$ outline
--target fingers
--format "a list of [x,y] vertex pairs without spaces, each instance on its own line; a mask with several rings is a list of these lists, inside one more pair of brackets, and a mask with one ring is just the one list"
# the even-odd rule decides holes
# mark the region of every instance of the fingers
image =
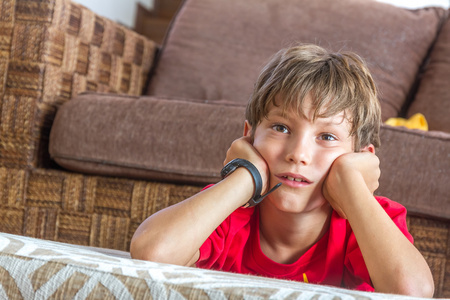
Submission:
[[354,182],[360,182],[373,194],[379,186],[379,179],[381,172],[379,166],[379,159],[370,149],[366,148],[359,152],[346,153],[337,158],[332,165],[324,183],[323,190],[323,194],[333,208],[335,210],[344,218],[346,218],[343,208],[345,204],[346,195],[352,194],[352,190],[356,188],[361,188],[362,186],[355,186]]
[[245,136],[240,138],[233,141],[230,147],[227,151],[225,161],[224,159],[223,165],[225,165],[232,160],[236,158],[241,158],[249,160],[247,157],[250,156],[250,152],[255,151],[257,151],[252,149],[251,141],[250,137]]
[[224,161],[224,165],[230,161],[236,158],[240,158],[248,160],[252,162],[258,163],[258,161],[262,158],[257,150],[253,147],[251,138],[248,136],[244,136],[233,141],[231,145],[226,154],[226,157]]

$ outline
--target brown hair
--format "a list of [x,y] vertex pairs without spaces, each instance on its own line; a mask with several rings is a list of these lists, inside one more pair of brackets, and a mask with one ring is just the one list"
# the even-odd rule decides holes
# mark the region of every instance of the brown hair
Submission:
[[[314,110],[313,120],[322,117],[329,117],[343,112],[351,124],[350,135],[354,137],[354,148],[356,152],[372,143],[376,148],[380,146],[379,131],[381,120],[381,113],[375,83],[364,61],[357,55],[351,52],[333,53],[329,52],[323,48],[315,45],[300,45],[279,51],[263,69],[255,85],[253,93],[247,106],[246,118],[254,129],[267,114],[271,104],[281,106],[283,110],[296,108],[300,115],[304,116],[302,107],[306,97],[310,95]],[[276,96],[283,100],[281,104],[275,102]]]

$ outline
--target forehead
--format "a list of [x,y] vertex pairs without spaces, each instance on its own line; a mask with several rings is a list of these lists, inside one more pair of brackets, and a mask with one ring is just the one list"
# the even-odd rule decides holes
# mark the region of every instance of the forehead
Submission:
[[332,112],[327,110],[327,107],[316,107],[310,97],[306,97],[301,103],[291,102],[287,103],[281,100],[280,97],[276,97],[274,101],[267,106],[267,117],[274,116],[278,116],[292,121],[299,118],[307,120],[314,123],[330,125],[350,125],[350,121],[348,118],[349,113],[344,110],[337,112],[333,114]]

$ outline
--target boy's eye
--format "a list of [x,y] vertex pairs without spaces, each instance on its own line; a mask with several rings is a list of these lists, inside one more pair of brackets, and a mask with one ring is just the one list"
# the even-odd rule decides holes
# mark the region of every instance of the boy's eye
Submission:
[[283,133],[289,133],[289,131],[287,127],[283,125],[279,124],[277,124],[272,127],[275,131]]
[[330,141],[336,141],[337,139],[334,135],[330,134],[322,134],[320,137],[321,140]]

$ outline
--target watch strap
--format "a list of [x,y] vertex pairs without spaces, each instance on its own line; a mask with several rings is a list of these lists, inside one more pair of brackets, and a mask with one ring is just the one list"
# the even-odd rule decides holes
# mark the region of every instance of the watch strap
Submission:
[[255,186],[254,193],[252,197],[243,207],[250,207],[254,206],[258,204],[268,195],[277,189],[281,184],[280,182],[275,186],[267,193],[265,195],[261,195],[262,185],[262,179],[260,174],[257,168],[249,161],[241,158],[238,158],[231,161],[225,165],[221,171],[221,177],[224,178],[234,172],[237,168],[241,167],[245,167],[249,171],[252,176]]

